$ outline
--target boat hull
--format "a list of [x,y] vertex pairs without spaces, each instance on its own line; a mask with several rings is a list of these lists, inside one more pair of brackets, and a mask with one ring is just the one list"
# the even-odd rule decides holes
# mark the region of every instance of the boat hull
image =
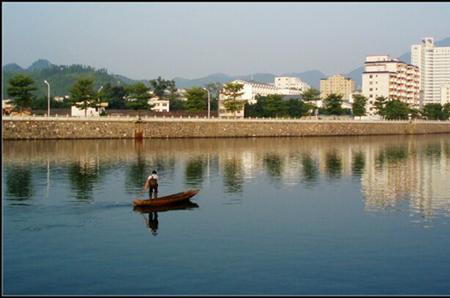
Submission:
[[133,200],[133,206],[147,206],[158,207],[176,204],[187,201],[188,200],[199,192],[199,189],[189,189],[189,190],[175,194],[158,198],[156,199],[137,199]]

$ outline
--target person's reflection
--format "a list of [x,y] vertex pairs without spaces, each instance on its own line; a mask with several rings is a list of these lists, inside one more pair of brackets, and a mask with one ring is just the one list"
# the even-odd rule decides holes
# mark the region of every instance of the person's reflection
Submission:
[[151,212],[149,213],[148,214],[148,220],[144,216],[145,222],[146,220],[146,225],[150,230],[153,236],[155,236],[159,233],[157,233],[158,227],[158,216],[157,212]]

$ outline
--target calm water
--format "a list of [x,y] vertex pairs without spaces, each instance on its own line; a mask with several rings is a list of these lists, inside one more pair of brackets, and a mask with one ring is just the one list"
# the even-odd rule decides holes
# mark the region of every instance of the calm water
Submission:
[[[437,294],[450,294],[450,135],[419,136],[312,138],[206,139],[184,140],[147,140],[137,143],[132,140],[46,141],[3,141],[2,180],[3,230],[3,294],[106,294]],[[157,219],[133,209],[130,203],[141,191],[145,178],[155,168],[160,174],[160,196],[195,187],[202,189],[192,200],[198,207],[157,212]]]

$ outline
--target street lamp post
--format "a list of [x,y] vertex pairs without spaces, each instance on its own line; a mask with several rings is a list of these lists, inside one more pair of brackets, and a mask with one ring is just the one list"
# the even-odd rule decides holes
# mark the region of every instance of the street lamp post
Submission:
[[47,115],[49,118],[50,114],[50,85],[47,80],[44,80],[44,83],[47,84],[48,88],[48,111]]
[[202,88],[207,91],[208,97],[208,119],[210,119],[210,91],[206,88]]

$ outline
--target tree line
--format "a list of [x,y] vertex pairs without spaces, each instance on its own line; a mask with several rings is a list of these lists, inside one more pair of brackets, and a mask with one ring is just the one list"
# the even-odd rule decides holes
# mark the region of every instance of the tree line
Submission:
[[[149,102],[149,98],[156,97],[161,100],[168,100],[172,111],[185,111],[195,113],[202,112],[207,109],[208,90],[211,96],[211,110],[217,110],[217,100],[219,92],[222,86],[220,83],[211,83],[206,85],[205,88],[195,87],[186,90],[185,94],[180,94],[177,89],[174,80],[167,80],[160,77],[148,81],[149,87],[142,82],[126,85],[115,85],[107,83],[96,90],[94,80],[89,77],[79,77],[71,87],[69,93],[69,98],[62,101],[56,101],[54,97],[50,99],[52,108],[66,108],[73,106],[85,110],[90,107],[96,108],[102,105],[102,103],[107,103],[109,109],[120,109],[149,110],[154,106]],[[35,92],[37,89],[34,80],[28,74],[17,74],[8,81],[7,94],[12,98],[14,105],[14,109],[21,112],[25,109],[46,109],[48,104],[48,100],[47,96],[36,96]],[[180,98],[185,97],[186,101]]]
[[[210,83],[204,87],[193,87],[185,90],[183,96],[178,90],[174,80],[167,80],[160,77],[148,81],[148,86],[142,82],[122,86],[107,83],[95,91],[94,79],[87,77],[79,77],[71,87],[69,99],[62,102],[51,99],[51,108],[61,108],[75,106],[86,111],[88,107],[96,108],[107,102],[109,109],[119,109],[150,110],[153,106],[148,100],[153,97],[169,101],[170,111],[184,111],[192,113],[204,112],[207,108],[208,96],[208,90],[211,96],[211,110],[215,112],[218,108],[219,92],[224,96],[224,108],[229,112],[235,113],[243,109],[245,117],[266,117],[297,118],[314,115],[346,115],[358,117],[365,116],[368,99],[360,94],[355,94],[351,109],[342,107],[343,97],[339,94],[331,94],[321,100],[319,90],[312,88],[305,91],[297,98],[286,99],[281,95],[256,96],[256,103],[251,104],[247,101],[241,99],[243,92],[243,84],[233,82],[223,85],[219,83]],[[421,109],[411,107],[406,103],[399,100],[382,97],[376,97],[374,104],[375,113],[388,120],[395,120],[423,118],[431,120],[446,120],[450,118],[450,102],[443,105],[436,103],[427,104]],[[17,74],[9,80],[7,91],[14,101],[15,109],[21,112],[26,108],[37,109],[47,109],[47,98],[34,95],[36,88],[33,79],[25,74]],[[318,108],[318,102],[322,100],[322,107]]]

